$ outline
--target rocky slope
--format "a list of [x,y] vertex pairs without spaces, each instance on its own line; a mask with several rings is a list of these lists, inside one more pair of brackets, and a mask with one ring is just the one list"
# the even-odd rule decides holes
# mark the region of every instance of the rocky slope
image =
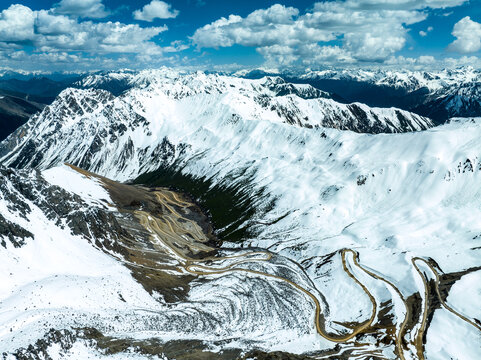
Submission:
[[0,141],[4,139],[27,121],[30,116],[42,110],[45,105],[32,101],[27,100],[19,96],[13,96],[9,93],[6,93],[0,90]]

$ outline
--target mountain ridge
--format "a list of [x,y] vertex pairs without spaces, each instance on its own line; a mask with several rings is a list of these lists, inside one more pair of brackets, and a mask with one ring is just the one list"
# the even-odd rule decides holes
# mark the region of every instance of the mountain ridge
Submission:
[[[366,133],[399,132],[424,130],[433,126],[431,120],[397,109],[370,108],[362,104],[342,104],[330,99],[329,95],[308,85],[295,85],[287,83],[279,77],[249,80],[198,73],[184,76],[171,72],[161,72],[159,76],[148,77],[144,74],[139,75],[138,85],[116,97],[106,90],[68,88],[61,93],[55,102],[48,106],[39,114],[32,117],[26,125],[20,128],[0,145],[0,155],[5,163],[15,166],[24,166],[26,162],[36,167],[41,161],[45,166],[63,162],[70,162],[88,168],[87,162],[99,150],[102,144],[116,144],[127,157],[117,160],[123,162],[132,155],[133,147],[140,147],[135,144],[149,143],[160,146],[155,134],[159,126],[182,113],[186,123],[193,124],[193,119],[200,119],[213,116],[216,121],[226,124],[242,121],[262,120],[309,128],[329,127]],[[95,135],[91,143],[82,145],[84,160],[79,160],[80,148],[72,148],[69,153],[64,153],[71,145],[71,136],[82,138],[76,127],[83,127],[83,132]],[[131,138],[118,141],[126,132],[130,132]],[[148,152],[154,157],[158,153],[151,148]],[[52,146],[52,139],[63,149]],[[9,159],[4,158],[10,152]],[[49,142],[42,142],[44,137]]]

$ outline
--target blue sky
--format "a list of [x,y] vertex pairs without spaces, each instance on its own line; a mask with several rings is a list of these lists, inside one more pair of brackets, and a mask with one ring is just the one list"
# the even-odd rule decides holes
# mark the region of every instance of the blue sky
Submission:
[[21,70],[63,71],[158,67],[162,65],[194,69],[231,70],[254,67],[316,69],[331,67],[399,67],[420,68],[453,67],[465,65],[481,67],[481,0],[394,0],[266,1],[175,0],[171,1],[150,0],[130,1],[98,0],[27,0],[12,2],[1,0],[0,5],[0,67]]

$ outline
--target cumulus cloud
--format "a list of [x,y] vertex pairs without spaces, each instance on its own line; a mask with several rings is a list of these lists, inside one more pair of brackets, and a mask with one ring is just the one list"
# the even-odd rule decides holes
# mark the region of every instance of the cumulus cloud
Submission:
[[132,62],[130,58],[122,57],[92,56],[81,53],[61,52],[63,51],[51,52],[42,52],[30,54],[23,51],[17,51],[9,53],[0,53],[0,58],[2,61],[2,66],[17,70],[21,69],[25,70],[36,71],[40,69],[45,70],[49,69],[56,71],[60,69],[63,71],[71,71],[75,72],[96,69],[105,69],[123,67]]
[[67,16],[61,15],[54,15],[48,11],[44,10],[39,10],[36,14],[34,25],[34,31],[36,34],[49,35],[55,36],[56,35],[67,34],[72,31],[76,27],[77,23],[76,21]]
[[[222,18],[197,30],[191,38],[198,48],[231,46],[235,44],[257,47],[258,52],[271,62],[277,57],[280,64],[299,61],[305,63],[307,59],[312,63],[335,58],[326,54],[343,54],[340,58],[345,61],[362,60],[382,61],[405,46],[407,29],[402,25],[416,23],[427,18],[424,12],[412,10],[392,10],[391,2],[382,8],[378,1],[350,2],[334,1],[314,4],[313,11],[300,16],[298,9],[277,4],[267,9],[257,10],[243,18],[233,14],[226,18]],[[318,46],[321,42],[337,41],[343,44],[342,48],[337,45]],[[365,9],[377,5],[375,11]]]
[[83,68],[104,68],[115,67],[122,64],[134,67],[140,63],[134,58],[141,54],[153,64],[176,57],[175,53],[182,51],[189,47],[185,42],[174,41],[166,46],[160,46],[156,40],[158,35],[168,30],[167,25],[143,27],[138,24],[125,24],[121,22],[85,20],[86,17],[99,18],[108,14],[101,0],[87,0],[83,1],[63,0],[50,9],[35,11],[24,5],[12,5],[0,12],[0,58],[4,66],[9,65],[22,69],[43,68],[51,68],[56,65]]
[[[332,0],[317,2],[309,9],[303,12],[294,7],[277,4],[265,9],[256,10],[246,16],[232,14],[218,19],[196,30],[190,40],[198,49],[227,47],[238,45],[255,48],[270,67],[300,65],[308,67],[325,65],[378,63],[420,66],[432,65],[432,57],[406,58],[395,56],[406,46],[410,26],[425,20],[432,9],[447,9],[435,12],[440,15],[468,0]],[[175,41],[166,46],[160,47],[155,40],[158,35],[167,30],[167,26],[145,27],[135,24],[94,20],[106,17],[109,13],[101,0],[58,0],[52,9],[35,11],[23,5],[13,5],[0,12],[0,55],[14,61],[27,57],[32,61],[76,63],[105,64],[93,57],[108,59],[109,54],[130,54],[126,58],[135,56],[149,62],[153,62],[167,55],[173,57],[188,47],[187,42]],[[481,25],[467,17],[455,24],[452,34],[457,38],[448,49],[461,53],[471,53],[481,49]],[[143,0],[148,4],[132,13],[134,19],[151,22],[155,19],[175,18],[180,13],[167,2],[156,0]],[[427,27],[419,32],[420,36],[426,36],[434,29]],[[35,54],[20,52],[32,48]],[[201,0],[189,0],[193,4]],[[116,58],[122,55],[111,55]]]
[[464,66],[481,67],[481,58],[474,56],[464,56],[457,58],[450,57],[446,58],[436,58],[430,55],[421,55],[423,56],[415,57],[393,56],[386,60],[383,66],[391,66],[397,69],[402,68],[417,70],[436,69],[440,70],[447,68],[452,68]]
[[246,46],[265,47],[276,45],[292,46],[296,46],[306,41],[313,42],[334,40],[335,36],[331,32],[306,26],[302,20],[298,19],[299,10],[295,8],[277,4],[267,9],[256,10],[250,14],[245,18],[235,15],[231,15],[227,18],[222,18],[197,30],[192,37],[193,42],[200,48],[207,47],[227,47],[237,44]]
[[452,35],[456,37],[456,40],[449,45],[449,50],[456,52],[463,53],[471,53],[476,52],[481,49],[481,24],[474,21],[468,16],[466,16],[454,25]]
[[399,56],[395,57],[393,56],[386,60],[385,64],[388,65],[398,65],[404,67],[408,67],[414,65],[428,65],[436,63],[436,59],[433,56],[429,55],[423,55],[416,58],[410,57]]
[[19,42],[31,40],[35,37],[34,30],[35,13],[29,8],[23,5],[15,4],[17,5],[12,5],[7,9],[3,10],[0,14],[0,42]]
[[152,0],[150,4],[145,5],[141,10],[137,10],[133,12],[134,19],[143,21],[152,22],[155,18],[161,19],[165,19],[178,17],[179,11],[171,8],[171,5],[163,1],[157,0]]
[[95,18],[103,18],[109,15],[109,11],[107,11],[101,0],[62,0],[54,6],[56,14],[70,15],[76,17]]
[[[425,20],[428,13],[426,9],[441,9],[461,5],[468,0],[336,0],[315,3],[311,10],[301,15],[298,9],[277,4],[267,9],[257,10],[245,17],[233,14],[219,19],[196,30],[191,39],[198,49],[207,48],[229,47],[237,44],[253,47],[269,62],[287,65],[297,63],[316,65],[321,65],[320,62],[384,62],[405,46],[408,33],[408,26]],[[433,29],[429,28],[419,34],[426,34]]]
[[297,19],[299,13],[298,9],[277,4],[267,9],[257,10],[251,13],[245,18],[235,15],[231,15],[227,18],[222,18],[197,30],[192,37],[193,42],[200,48],[211,47],[228,47],[238,44],[245,46],[260,47],[267,47],[275,45],[280,45],[293,47],[308,42],[328,41],[336,38],[331,33],[318,29],[308,27],[301,21]]
[[[161,54],[161,48],[150,40],[162,32],[167,30],[166,26],[143,28],[135,24],[124,24],[117,22],[94,23],[89,21],[80,23],[74,22],[69,24],[69,30],[64,32],[60,32],[46,36],[40,32],[35,40],[35,45],[42,51],[53,51],[57,50],[74,51],[86,51],[98,53],[131,53],[140,51]],[[38,27],[39,32],[46,29]]]
[[64,15],[58,15],[56,11],[48,10],[33,11],[29,8],[22,5],[13,5],[0,13],[0,48],[15,46],[21,46],[25,44],[33,45],[40,51],[88,51],[94,53],[119,53],[123,52],[130,53],[142,51],[152,54],[158,54],[162,52],[161,48],[151,40],[162,32],[167,30],[167,26],[151,27],[141,27],[136,24],[123,24],[119,22],[103,22],[97,23],[90,21],[80,21]]
[[463,56],[459,58],[448,58],[444,59],[445,66],[449,67],[470,66],[477,67],[481,67],[481,60],[479,57],[473,56]]
[[318,44],[313,44],[311,43],[298,46],[294,49],[288,46],[276,45],[258,48],[257,51],[266,58],[266,63],[270,66],[280,65],[283,66],[288,66],[296,62],[300,62],[302,65],[306,65],[326,63],[347,64],[351,64],[356,62],[349,52],[338,46],[321,46]]

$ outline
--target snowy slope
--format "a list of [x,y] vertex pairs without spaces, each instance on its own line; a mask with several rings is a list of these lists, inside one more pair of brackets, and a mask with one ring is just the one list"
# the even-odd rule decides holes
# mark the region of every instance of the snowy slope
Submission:
[[[263,193],[265,197],[254,199],[259,211],[249,224],[251,235],[242,245],[266,248],[299,264],[329,305],[327,322],[332,329],[341,331],[338,322],[361,322],[370,316],[369,297],[345,274],[340,255],[343,249],[352,249],[359,253],[360,264],[384,280],[374,278],[355,265],[353,256],[347,255],[350,269],[374,294],[378,304],[391,304],[387,312],[399,332],[408,308],[430,309],[430,324],[425,324],[428,342],[424,348],[427,360],[446,357],[465,358],[479,353],[480,331],[444,306],[435,307],[426,295],[427,282],[439,275],[439,286],[449,293],[448,281],[456,274],[454,282],[476,273],[480,268],[481,210],[481,119],[455,119],[449,124],[421,132],[371,135],[294,123],[252,100],[251,87],[259,86],[255,94],[264,92],[271,103],[288,106],[291,100],[298,109],[317,115],[322,109],[316,105],[331,99],[304,99],[296,95],[273,96],[268,80],[233,80],[196,74],[194,78],[173,82],[162,79],[145,87],[135,87],[119,98],[98,90],[67,90],[57,101],[1,145],[0,154],[4,163],[16,167],[35,167],[43,169],[68,161],[117,180],[128,180],[162,165],[181,169],[184,174],[209,178],[214,184],[237,185],[249,193]],[[265,281],[258,285],[260,299],[253,312],[273,321],[262,322],[250,317],[238,330],[224,329],[220,320],[218,330],[223,338],[247,336],[264,349],[303,352],[332,348],[336,345],[318,336],[312,326],[309,301],[295,300],[300,309],[287,326],[277,309],[262,305],[278,303],[268,294],[275,290],[279,300],[285,298],[284,287]],[[233,279],[215,278],[215,286],[191,290],[191,300],[200,302],[208,294],[216,299],[232,299],[247,293],[250,286],[243,284],[244,275]],[[459,288],[467,287],[461,281],[445,303],[475,324],[478,314],[473,310],[480,301],[479,292],[474,290],[460,304]],[[422,326],[416,322],[404,334],[404,359],[416,358],[415,339]],[[386,358],[395,358],[396,344],[381,345],[375,345]],[[227,305],[218,300],[224,321],[232,321]],[[239,300],[243,307],[253,305],[247,296]],[[237,91],[226,96],[222,89],[237,86]],[[266,324],[255,332],[252,324]],[[375,340],[366,336],[359,340],[369,343]],[[178,336],[188,338],[195,335],[180,332]],[[281,308],[293,312],[293,303]],[[466,350],[464,355],[455,352],[462,346]],[[168,337],[173,335],[167,331],[158,336]],[[245,285],[238,293],[231,289]],[[226,249],[239,245],[223,244]],[[189,86],[196,78],[197,86]],[[207,335],[195,331],[197,337]]]
[[[429,120],[406,112],[393,109],[385,111],[356,104],[345,105],[332,101],[324,101],[320,99],[330,99],[329,94],[304,84],[292,84],[285,82],[280,76],[264,76],[257,80],[247,80],[215,74],[207,75],[201,72],[193,73],[181,72],[166,68],[155,70],[111,72],[86,76],[75,84],[80,88],[108,90],[116,94],[132,88],[161,88],[168,95],[177,99],[202,94],[222,94],[235,100],[242,95],[240,102],[250,106],[260,105],[277,109],[278,115],[285,121],[313,126],[319,123],[325,126],[344,129],[348,129],[359,132],[399,132],[419,130],[433,126]],[[309,107],[318,105],[314,113],[305,107],[297,97],[308,100],[319,100],[303,102]],[[291,106],[286,106],[285,101],[290,101]],[[257,104],[251,104],[250,97]]]
[[[96,316],[129,307],[116,294],[120,290],[125,298],[139,306],[151,306],[155,303],[139,284],[133,280],[128,269],[92,245],[96,241],[106,244],[119,236],[112,228],[112,210],[105,204],[111,201],[108,194],[97,181],[85,177],[65,167],[43,172],[0,170],[0,240],[0,272],[2,280],[0,287],[0,350],[4,353],[27,347],[33,343],[51,328],[63,328],[70,325],[86,326],[95,324]],[[4,224],[15,224],[15,229],[5,232]],[[95,230],[95,226],[101,227],[101,231]],[[66,188],[55,186],[62,183]],[[21,234],[28,234],[23,239]]]

